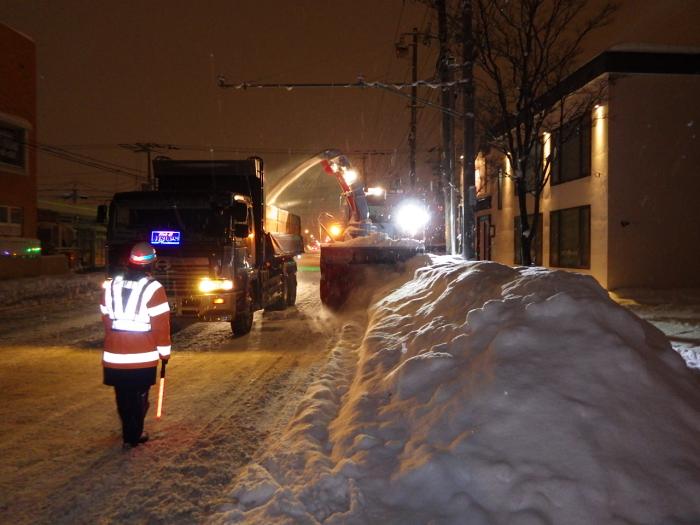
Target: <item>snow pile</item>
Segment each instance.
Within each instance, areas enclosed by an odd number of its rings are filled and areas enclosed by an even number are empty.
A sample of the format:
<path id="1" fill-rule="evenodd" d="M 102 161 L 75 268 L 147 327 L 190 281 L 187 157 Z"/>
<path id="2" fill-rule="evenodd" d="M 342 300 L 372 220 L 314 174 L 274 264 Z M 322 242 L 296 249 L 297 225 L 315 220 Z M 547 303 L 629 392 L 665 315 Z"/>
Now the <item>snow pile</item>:
<path id="1" fill-rule="evenodd" d="M 95 272 L 86 274 L 68 274 L 49 276 L 31 277 L 6 280 L 0 280 L 0 308 L 31 305 L 54 301 L 58 299 L 68 299 L 99 291 L 106 275 L 102 272 Z"/>
<path id="2" fill-rule="evenodd" d="M 295 523 L 456 523 L 485 524 L 700 523 L 700 432 L 698 376 L 686 367 L 660 331 L 618 305 L 588 276 L 536 268 L 513 268 L 490 262 L 469 262 L 442 256 L 373 306 L 362 345 L 349 327 L 323 379 L 312 388 L 281 442 L 242 474 L 230 496 L 232 501 L 213 519 L 218 522 Z"/>

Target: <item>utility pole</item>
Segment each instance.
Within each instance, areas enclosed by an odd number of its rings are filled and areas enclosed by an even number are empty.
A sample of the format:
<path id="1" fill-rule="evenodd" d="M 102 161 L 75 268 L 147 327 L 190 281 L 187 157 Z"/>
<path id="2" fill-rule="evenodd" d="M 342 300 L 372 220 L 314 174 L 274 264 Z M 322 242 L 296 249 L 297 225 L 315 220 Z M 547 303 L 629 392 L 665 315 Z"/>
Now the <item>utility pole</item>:
<path id="1" fill-rule="evenodd" d="M 63 195 L 63 199 L 70 200 L 72 204 L 76 205 L 79 199 L 88 199 L 87 195 L 82 195 L 80 194 L 76 184 L 74 183 L 72 189 L 67 193 Z"/>
<path id="2" fill-rule="evenodd" d="M 442 113 L 442 140 L 443 144 L 442 161 L 442 169 L 444 180 L 445 225 L 446 251 L 451 254 L 456 254 L 456 214 L 457 196 L 455 192 L 454 161 L 455 154 L 453 109 L 454 105 L 453 90 L 449 85 L 451 81 L 451 73 L 449 65 L 448 30 L 447 23 L 446 0 L 437 0 L 436 4 L 438 12 L 438 16 L 440 52 L 438 65 L 442 92 L 441 99 L 441 106 L 448 109 Z"/>
<path id="3" fill-rule="evenodd" d="M 418 62 L 417 58 L 418 52 L 418 30 L 414 27 L 412 33 L 412 45 L 413 49 L 412 58 L 412 77 L 411 100 L 411 120 L 409 136 L 410 160 L 409 186 L 412 193 L 415 191 L 416 175 L 416 157 L 417 123 L 417 82 L 418 78 L 417 73 Z"/>
<path id="4" fill-rule="evenodd" d="M 410 33 L 401 33 L 399 42 L 395 43 L 396 55 L 400 58 L 406 55 L 409 47 L 403 41 L 404 36 L 410 36 L 412 49 L 411 64 L 411 112 L 410 129 L 408 138 L 410 155 L 409 162 L 409 185 L 411 192 L 415 192 L 416 178 L 416 162 L 417 140 L 417 120 L 418 98 L 417 94 L 418 82 L 418 37 L 423 36 L 423 42 L 429 44 L 431 36 L 429 32 L 423 33 L 419 32 L 415 26 Z"/>
<path id="5" fill-rule="evenodd" d="M 146 185 L 149 190 L 154 188 L 152 177 L 152 168 L 151 153 L 155 151 L 166 150 L 176 150 L 180 148 L 169 144 L 146 143 L 136 142 L 137 143 L 123 144 L 119 144 L 120 147 L 127 149 L 136 153 L 147 153 L 147 181 Z"/>
<path id="6" fill-rule="evenodd" d="M 475 235 L 476 217 L 475 158 L 475 91 L 473 73 L 474 51 L 474 43 L 472 23 L 472 0 L 462 0 L 462 32 L 463 36 L 462 49 L 462 78 L 464 127 L 463 132 L 463 171 L 462 175 L 463 207 L 462 236 L 462 254 L 465 259 L 476 259 Z"/>

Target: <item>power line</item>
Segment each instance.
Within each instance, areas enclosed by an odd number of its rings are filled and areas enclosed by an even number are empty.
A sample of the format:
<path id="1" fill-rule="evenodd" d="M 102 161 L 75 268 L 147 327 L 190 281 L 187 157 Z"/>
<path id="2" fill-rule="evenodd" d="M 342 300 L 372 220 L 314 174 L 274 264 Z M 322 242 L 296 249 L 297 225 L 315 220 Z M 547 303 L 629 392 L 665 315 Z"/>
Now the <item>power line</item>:
<path id="1" fill-rule="evenodd" d="M 213 145 L 204 145 L 172 144 L 171 145 L 182 151 L 194 151 L 214 153 L 215 152 L 220 152 L 246 154 L 287 155 L 305 155 L 318 153 L 319 148 L 283 148 L 255 147 L 245 146 L 241 147 Z M 393 155 L 397 151 L 393 149 L 357 149 L 353 150 L 346 150 L 348 155 L 361 155 L 363 154 L 381 156 L 382 155 Z M 101 148 L 117 148 L 120 144 L 76 144 L 74 145 L 65 145 L 64 148 L 86 149 Z"/>
<path id="2" fill-rule="evenodd" d="M 97 169 L 101 171 L 117 174 L 126 175 L 133 177 L 139 177 L 143 175 L 141 171 L 123 166 L 118 164 L 69 151 L 65 149 L 36 142 L 23 141 L 24 145 L 30 148 L 76 164 Z"/>

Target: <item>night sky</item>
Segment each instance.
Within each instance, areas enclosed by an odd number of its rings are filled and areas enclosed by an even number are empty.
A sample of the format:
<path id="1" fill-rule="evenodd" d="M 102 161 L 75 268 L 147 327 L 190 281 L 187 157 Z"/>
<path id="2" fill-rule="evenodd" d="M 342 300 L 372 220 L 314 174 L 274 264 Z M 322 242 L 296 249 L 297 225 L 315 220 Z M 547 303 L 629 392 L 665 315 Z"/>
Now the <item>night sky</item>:
<path id="1" fill-rule="evenodd" d="M 230 82 L 354 82 L 360 74 L 367 80 L 401 81 L 410 79 L 410 59 L 396 57 L 393 46 L 399 35 L 414 28 L 438 30 L 434 14 L 425 5 L 409 0 L 305 0 L 291 1 L 253 0 L 87 2 L 79 0 L 0 0 L 0 21 L 30 36 L 36 42 L 38 63 L 38 141 L 143 171 L 145 180 L 146 156 L 119 148 L 120 143 L 151 142 L 174 145 L 180 149 L 164 152 L 174 158 L 239 158 L 258 153 L 267 163 L 268 188 L 277 178 L 315 152 L 333 147 L 347 152 L 364 151 L 381 153 L 350 156 L 360 170 L 364 166 L 369 183 L 395 176 L 406 176 L 408 169 L 407 137 L 410 113 L 407 99 L 374 89 L 264 90 L 224 90 L 216 86 L 217 75 L 224 74 Z M 597 33 L 586 45 L 583 61 L 613 45 L 627 41 L 700 47 L 700 0 L 623 0 L 613 24 Z M 75 184 L 93 203 L 106 200 L 112 191 L 134 189 L 134 177 L 104 173 L 39 154 L 39 198 L 53 198 Z M 317 170 L 281 199 L 296 204 L 324 196 L 322 207 L 337 209 L 338 191 L 334 182 Z M 418 148 L 419 176 L 428 178 L 428 149 L 439 144 L 440 114 L 426 107 L 419 112 Z M 432 77 L 438 48 L 436 41 L 431 47 L 419 47 L 419 79 Z M 418 96 L 437 98 L 438 94 L 427 89 Z"/>

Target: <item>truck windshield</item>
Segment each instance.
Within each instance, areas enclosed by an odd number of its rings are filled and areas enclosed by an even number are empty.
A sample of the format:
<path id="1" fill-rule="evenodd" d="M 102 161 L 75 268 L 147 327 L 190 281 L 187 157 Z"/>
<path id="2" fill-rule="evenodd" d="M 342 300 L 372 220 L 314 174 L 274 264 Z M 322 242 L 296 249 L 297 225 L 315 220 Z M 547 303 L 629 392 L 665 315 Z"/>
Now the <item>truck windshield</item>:
<path id="1" fill-rule="evenodd" d="M 235 221 L 245 221 L 247 212 L 245 204 L 235 202 L 228 211 L 223 208 L 208 206 L 199 207 L 188 205 L 177 205 L 162 203 L 130 202 L 118 202 L 113 209 L 112 226 L 119 230 L 125 230 L 172 229 L 186 232 L 191 235 L 199 235 L 209 237 L 218 237 L 223 236 L 230 224 L 229 217 Z"/>

